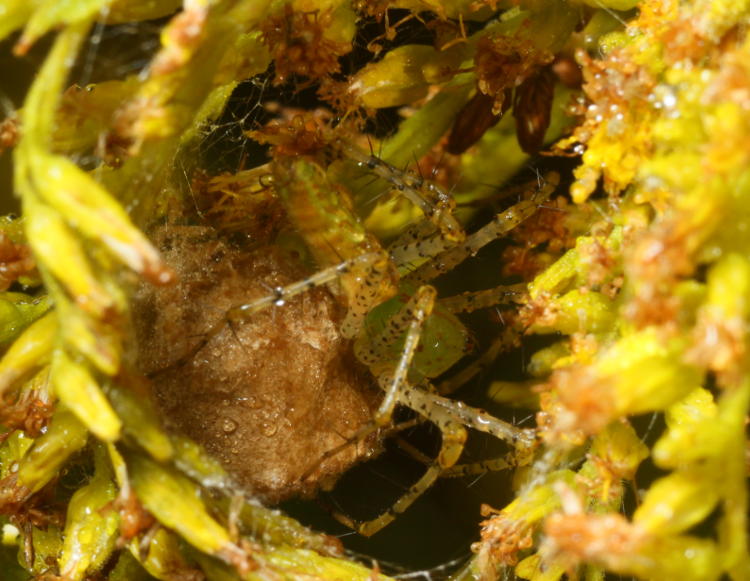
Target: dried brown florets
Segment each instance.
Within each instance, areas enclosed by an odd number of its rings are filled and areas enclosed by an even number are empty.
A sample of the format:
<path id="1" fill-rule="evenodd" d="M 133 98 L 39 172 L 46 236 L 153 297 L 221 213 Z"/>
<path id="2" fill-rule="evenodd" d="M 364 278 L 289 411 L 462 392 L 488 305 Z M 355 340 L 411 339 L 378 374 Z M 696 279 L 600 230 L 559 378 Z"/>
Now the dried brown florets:
<path id="1" fill-rule="evenodd" d="M 554 302 L 554 295 L 546 291 L 540 293 L 535 297 L 527 301 L 519 311 L 519 321 L 523 328 L 529 328 L 534 325 L 538 325 L 544 327 L 555 327 L 557 319 L 559 315 L 559 308 Z"/>
<path id="2" fill-rule="evenodd" d="M 254 244 L 270 244 L 288 224 L 285 212 L 278 199 L 270 188 L 264 187 L 264 181 L 268 176 L 268 168 L 261 167 L 234 173 L 226 173 L 211 177 L 199 173 L 192 181 L 192 195 L 196 206 L 208 223 L 224 233 L 237 232 L 246 233 Z"/>
<path id="3" fill-rule="evenodd" d="M 11 284 L 21 277 L 32 275 L 36 274 L 36 263 L 30 248 L 27 244 L 14 243 L 4 232 L 0 231 L 0 291 L 7 290 Z"/>
<path id="4" fill-rule="evenodd" d="M 713 103 L 720 103 L 728 100 L 736 103 L 745 110 L 750 109 L 750 64 L 747 57 L 747 50 L 746 46 L 740 46 L 738 49 L 727 51 L 722 54 L 720 63 L 717 72 L 705 91 L 704 99 Z"/>
<path id="5" fill-rule="evenodd" d="M 380 23 L 386 16 L 391 3 L 387 0 L 354 0 L 352 3 L 355 9 L 362 14 L 373 17 Z"/>
<path id="6" fill-rule="evenodd" d="M 623 277 L 613 276 L 618 266 L 620 257 L 619 254 L 609 247 L 598 237 L 592 237 L 591 242 L 587 244 L 580 245 L 579 250 L 582 262 L 587 266 L 587 282 L 590 287 L 599 287 L 606 284 L 607 288 L 602 290 L 609 296 L 614 296 L 619 290 Z"/>
<path id="7" fill-rule="evenodd" d="M 326 77 L 320 81 L 319 85 L 316 92 L 319 98 L 330 106 L 331 110 L 336 111 L 342 118 L 349 119 L 364 119 L 373 117 L 375 113 L 375 109 L 368 109 L 363 107 L 360 99 L 357 93 L 350 90 L 350 83 L 346 80 L 340 80 L 330 77 Z"/>
<path id="8" fill-rule="evenodd" d="M 444 139 L 415 162 L 411 169 L 414 174 L 425 180 L 442 188 L 448 193 L 459 182 L 462 176 L 462 170 L 460 157 L 454 156 L 445 156 Z M 364 150 L 368 149 L 372 149 L 372 144 L 362 138 L 360 141 L 360 148 Z"/>
<path id="9" fill-rule="evenodd" d="M 447 140 L 446 151 L 454 155 L 459 155 L 477 142 L 483 136 L 485 132 L 498 123 L 501 118 L 502 114 L 510 103 L 510 99 L 504 99 L 502 111 L 498 114 L 493 112 L 495 97 L 478 91 L 462 108 L 457 115 Z"/>
<path id="10" fill-rule="evenodd" d="M 568 201 L 563 197 L 557 197 L 539 210 L 530 218 L 522 223 L 511 232 L 510 236 L 517 245 L 509 246 L 503 253 L 503 275 L 519 275 L 525 280 L 531 279 L 560 255 L 561 251 L 571 247 L 575 244 L 575 238 L 567 227 L 568 209 Z M 544 254 L 533 251 L 545 244 Z"/>
<path id="11" fill-rule="evenodd" d="M 272 154 L 275 159 L 300 155 L 314 155 L 318 153 L 327 145 L 330 132 L 328 128 L 331 118 L 331 112 L 322 109 L 306 112 L 299 110 L 283 108 L 279 110 L 283 118 L 271 121 L 257 130 L 249 131 L 248 136 L 262 144 L 270 144 L 272 148 Z"/>
<path id="12" fill-rule="evenodd" d="M 170 74 L 185 64 L 204 35 L 209 10 L 204 6 L 198 4 L 191 6 L 187 5 L 184 11 L 176 15 L 162 33 L 164 38 L 162 42 L 163 47 L 154 59 L 149 73 L 154 76 Z"/>
<path id="13" fill-rule="evenodd" d="M 560 82 L 566 87 L 576 89 L 580 89 L 583 79 L 582 67 L 576 62 L 574 57 L 570 53 L 562 52 L 556 55 L 554 60 L 550 68 Z"/>
<path id="14" fill-rule="evenodd" d="M 18 118 L 14 116 L 12 116 L 0 121 L 0 154 L 5 150 L 15 146 L 20 137 L 20 126 Z"/>
<path id="15" fill-rule="evenodd" d="M 582 153 L 585 145 L 590 147 L 583 159 L 584 163 L 575 172 L 577 182 L 571 187 L 571 194 L 575 202 L 582 202 L 596 189 L 599 179 L 603 174 L 605 190 L 613 196 L 620 193 L 635 177 L 642 161 L 650 156 L 653 146 L 649 120 L 655 118 L 655 106 L 643 95 L 651 95 L 657 83 L 648 70 L 635 62 L 628 51 L 621 49 L 614 49 L 603 60 L 595 60 L 580 49 L 575 56 L 582 66 L 584 82 L 583 89 L 590 103 L 585 109 L 584 121 L 577 125 L 571 137 L 563 140 L 556 145 L 557 150 L 564 151 L 571 147 L 574 153 Z M 629 131 L 632 126 L 639 129 Z"/>
<path id="16" fill-rule="evenodd" d="M 25 391 L 16 402 L 3 402 L 0 408 L 0 424 L 4 430 L 0 434 L 0 443 L 17 429 L 23 430 L 26 435 L 31 438 L 37 437 L 48 424 L 55 406 L 47 395 L 43 396 L 32 390 Z"/>
<path id="17" fill-rule="evenodd" d="M 553 60 L 553 55 L 546 51 L 541 51 L 530 41 L 517 36 L 485 36 L 478 41 L 475 59 L 475 68 L 478 81 L 478 87 L 481 92 L 494 98 L 493 114 L 499 114 L 508 107 L 509 90 L 516 88 L 538 71 L 540 67 L 549 63 Z"/>
<path id="18" fill-rule="evenodd" d="M 129 541 L 141 533 L 147 530 L 156 524 L 156 520 L 143 506 L 130 487 L 122 489 L 113 503 L 112 508 L 118 511 L 121 520 L 120 525 L 120 536 L 123 541 Z"/>
<path id="19" fill-rule="evenodd" d="M 747 346 L 746 342 L 747 326 L 744 320 L 739 317 L 726 318 L 722 313 L 713 313 L 709 309 L 700 313 L 697 323 L 693 331 L 693 347 L 686 352 L 685 357 L 686 362 L 706 368 L 717 374 L 718 383 L 724 386 L 733 385 L 740 381 L 747 357 Z"/>
<path id="20" fill-rule="evenodd" d="M 49 526 L 61 527 L 65 521 L 65 507 L 55 500 L 55 483 L 48 485 L 36 492 L 25 486 L 18 483 L 18 473 L 15 472 L 0 480 L 0 514 L 8 515 L 10 522 L 20 530 L 25 532 L 24 537 L 24 555 L 28 563 L 33 562 L 34 549 L 33 544 L 32 527 L 45 529 Z"/>
<path id="21" fill-rule="evenodd" d="M 127 102 L 114 113 L 111 130 L 101 138 L 97 148 L 99 154 L 107 164 L 116 167 L 120 166 L 126 158 L 136 155 L 152 130 L 157 127 L 165 128 L 170 126 L 168 109 L 162 105 L 156 97 L 137 96 Z"/>
<path id="22" fill-rule="evenodd" d="M 271 504 L 293 495 L 310 495 L 332 482 L 352 464 L 373 453 L 373 438 L 352 445 L 320 463 L 322 455 L 344 442 L 370 421 L 375 400 L 367 375 L 354 360 L 350 344 L 340 336 L 341 307 L 325 288 L 313 289 L 287 302 L 283 308 L 271 308 L 254 314 L 249 320 L 227 323 L 205 343 L 204 338 L 230 308 L 267 295 L 272 289 L 304 278 L 310 273 L 296 258 L 273 246 L 238 250 L 217 236 L 215 231 L 207 227 L 165 226 L 154 232 L 155 241 L 180 276 L 180 283 L 160 290 L 143 289 L 135 306 L 141 368 L 153 376 L 157 402 L 170 425 L 205 446 L 247 490 Z"/>
<path id="23" fill-rule="evenodd" d="M 476 0 L 470 4 L 469 8 L 473 11 L 478 11 L 484 8 L 489 8 L 494 11 L 497 10 L 499 4 L 501 4 L 501 0 Z M 520 2 L 518 0 L 513 0 L 512 4 L 516 5 Z"/>
<path id="24" fill-rule="evenodd" d="M 287 81 L 290 76 L 296 75 L 310 79 L 320 79 L 340 71 L 339 57 L 350 52 L 352 48 L 351 43 L 333 41 L 325 35 L 332 25 L 332 15 L 330 11 L 301 12 L 294 9 L 291 4 L 286 4 L 283 10 L 265 20 L 261 28 L 263 40 L 271 52 L 275 68 L 275 84 L 281 84 Z"/>

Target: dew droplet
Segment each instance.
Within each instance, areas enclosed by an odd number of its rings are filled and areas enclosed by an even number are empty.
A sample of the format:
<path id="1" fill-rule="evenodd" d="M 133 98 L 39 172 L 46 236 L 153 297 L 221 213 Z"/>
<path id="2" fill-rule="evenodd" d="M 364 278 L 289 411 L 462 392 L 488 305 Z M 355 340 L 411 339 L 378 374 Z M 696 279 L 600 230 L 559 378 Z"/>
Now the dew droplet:
<path id="1" fill-rule="evenodd" d="M 264 436 L 268 437 L 272 437 L 277 431 L 277 426 L 275 422 L 264 422 L 261 426 L 261 432 Z"/>
<path id="2" fill-rule="evenodd" d="M 223 421 L 222 428 L 224 433 L 228 434 L 232 433 L 236 430 L 238 426 L 237 422 L 232 419 L 228 418 Z"/>

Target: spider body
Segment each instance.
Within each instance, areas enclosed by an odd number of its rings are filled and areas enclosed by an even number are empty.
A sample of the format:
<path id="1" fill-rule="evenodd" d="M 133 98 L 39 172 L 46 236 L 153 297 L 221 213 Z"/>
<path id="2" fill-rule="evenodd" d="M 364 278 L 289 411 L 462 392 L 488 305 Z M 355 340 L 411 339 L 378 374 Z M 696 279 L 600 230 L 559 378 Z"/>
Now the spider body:
<path id="1" fill-rule="evenodd" d="M 421 332 L 420 341 L 422 348 L 415 353 L 411 363 L 409 376 L 411 381 L 437 377 L 448 370 L 470 350 L 471 341 L 468 330 L 454 314 L 436 302 L 431 314 L 426 320 Z M 397 295 L 381 303 L 372 309 L 366 318 L 361 334 L 355 342 L 354 347 L 356 353 L 375 340 L 380 335 L 387 324 L 408 302 L 418 289 L 407 283 L 403 283 Z M 404 336 L 389 347 L 387 359 L 393 360 L 399 356 L 403 350 Z"/>

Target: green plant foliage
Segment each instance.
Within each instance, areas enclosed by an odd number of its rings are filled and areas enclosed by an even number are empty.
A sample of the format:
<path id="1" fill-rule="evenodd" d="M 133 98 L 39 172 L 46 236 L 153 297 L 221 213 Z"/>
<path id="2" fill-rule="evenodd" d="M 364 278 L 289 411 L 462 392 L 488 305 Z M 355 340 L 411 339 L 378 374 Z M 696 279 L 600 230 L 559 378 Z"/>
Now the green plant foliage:
<path id="1" fill-rule="evenodd" d="M 441 452 L 428 456 L 405 440 L 400 445 L 427 469 L 387 513 L 363 524 L 344 514 L 336 518 L 367 535 L 396 519 L 439 476 L 463 476 L 499 468 L 513 471 L 512 501 L 493 509 L 501 493 L 486 500 L 470 556 L 450 575 L 454 581 L 520 578 L 534 581 L 601 580 L 612 574 L 641 579 L 750 580 L 748 545 L 750 250 L 750 2 L 722 0 L 439 0 L 364 2 L 337 0 L 92 0 L 0 0 L 0 39 L 20 57 L 45 36 L 50 46 L 19 110 L 0 124 L 0 153 L 13 156 L 14 187 L 23 215 L 0 220 L 0 568 L 4 579 L 124 580 L 389 579 L 369 561 L 358 562 L 335 540 L 254 499 L 225 465 L 172 426 L 165 404 L 150 397 L 162 371 L 139 368 L 136 329 L 143 319 L 142 290 L 173 285 L 180 267 L 162 258 L 181 235 L 223 249 L 195 259 L 220 265 L 238 233 L 269 255 L 284 257 L 302 280 L 284 287 L 261 280 L 269 296 L 235 301 L 199 331 L 205 338 L 183 352 L 169 351 L 171 371 L 201 361 L 223 361 L 208 345 L 228 328 L 239 343 L 237 328 L 265 308 L 283 308 L 312 287 L 325 286 L 345 312 L 332 325 L 353 345 L 349 373 L 387 393 L 383 400 L 368 395 L 372 414 L 302 476 L 307 494 L 330 483 L 315 471 L 346 448 L 366 447 L 352 461 L 368 456 L 389 427 L 397 404 L 440 429 Z M 103 32 L 122 23 L 143 27 L 160 26 L 158 45 L 141 74 L 117 75 L 86 87 L 68 86 Z M 203 149 L 247 86 L 264 87 L 252 106 L 264 112 L 262 124 L 232 126 L 272 157 L 245 158 L 228 174 Z M 511 451 L 475 465 L 461 462 L 467 428 L 488 433 Z M 460 399 L 487 372 L 486 393 L 470 395 L 492 410 L 532 409 L 536 423 L 521 430 Z M 503 325 L 472 354 L 470 326 L 459 314 L 495 306 Z M 506 376 L 491 365 L 503 350 L 522 357 L 533 349 L 522 378 Z M 531 185 L 510 185 L 528 165 L 545 169 Z M 252 428 L 273 435 L 289 413 Z M 169 243 L 147 237 L 164 224 L 174 228 Z M 486 270 L 464 275 L 481 250 Z M 504 245 L 493 253 L 482 248 L 501 236 Z M 312 397 L 300 391 L 292 410 Z M 443 298 L 443 281 L 459 295 Z M 387 136 L 378 124 L 396 118 Z"/>

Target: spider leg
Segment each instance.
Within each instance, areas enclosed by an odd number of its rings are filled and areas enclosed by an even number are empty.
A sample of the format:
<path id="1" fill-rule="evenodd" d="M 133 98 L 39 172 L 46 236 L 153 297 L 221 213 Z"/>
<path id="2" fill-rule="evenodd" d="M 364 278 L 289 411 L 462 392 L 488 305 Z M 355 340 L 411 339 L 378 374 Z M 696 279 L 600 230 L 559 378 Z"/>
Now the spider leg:
<path id="1" fill-rule="evenodd" d="M 456 464 L 443 470 L 440 475 L 440 478 L 455 478 L 467 476 L 475 476 L 484 474 L 488 472 L 502 471 L 519 466 L 518 458 L 514 452 L 510 452 L 501 457 L 475 462 L 463 464 Z M 401 438 L 397 438 L 397 443 L 400 448 L 414 459 L 423 464 L 428 465 L 432 462 L 431 458 L 422 452 L 410 443 Z"/>
<path id="2" fill-rule="evenodd" d="M 427 221 L 421 221 L 408 229 L 391 244 L 388 249 L 389 254 L 394 263 L 402 270 L 414 264 L 419 265 L 425 260 L 433 257 L 455 246 L 455 242 L 438 231 L 432 223 Z"/>
<path id="3" fill-rule="evenodd" d="M 240 321 L 272 305 L 283 306 L 287 300 L 301 293 L 316 287 L 336 280 L 354 268 L 374 263 L 381 258 L 379 253 L 367 253 L 345 261 L 317 272 L 306 278 L 283 287 L 275 287 L 270 294 L 248 303 L 234 307 L 228 311 L 227 317 L 236 321 Z"/>
<path id="4" fill-rule="evenodd" d="M 464 385 L 476 376 L 480 374 L 491 365 L 492 365 L 502 351 L 517 345 L 519 341 L 519 334 L 518 330 L 512 327 L 506 327 L 500 335 L 496 337 L 482 355 L 460 371 L 440 382 L 437 386 L 437 392 L 441 395 L 449 395 Z"/>
<path id="5" fill-rule="evenodd" d="M 235 325 L 243 322 L 256 313 L 272 305 L 282 306 L 291 298 L 310 289 L 329 283 L 338 279 L 343 275 L 355 269 L 374 265 L 382 260 L 382 253 L 366 253 L 317 272 L 306 278 L 286 286 L 273 288 L 269 294 L 249 303 L 236 306 L 228 310 L 225 316 L 212 325 L 203 335 L 203 337 L 193 349 L 188 353 L 170 365 L 150 374 L 153 377 L 169 370 L 183 366 L 196 356 L 202 349 L 228 325 L 235 333 Z"/>
<path id="6" fill-rule="evenodd" d="M 421 286 L 396 316 L 389 319 L 381 333 L 375 338 L 366 338 L 355 343 L 355 354 L 359 360 L 372 368 L 377 368 L 379 362 L 387 361 L 389 349 L 402 334 L 406 326 L 407 330 L 399 361 L 393 371 L 380 374 L 379 383 L 385 394 L 381 403 L 373 418 L 374 423 L 379 427 L 389 424 L 394 407 L 399 400 L 401 389 L 408 381 L 407 377 L 413 356 L 417 348 L 424 324 L 432 311 L 436 297 L 436 290 L 430 286 Z"/>
<path id="7" fill-rule="evenodd" d="M 344 290 L 344 295 L 352 300 L 348 304 L 347 312 L 341 327 L 342 336 L 349 339 L 356 337 L 360 332 L 364 321 L 371 309 L 381 302 L 395 293 L 390 265 L 387 255 L 383 252 L 367 253 L 371 258 L 346 270 L 344 275 L 339 279 L 339 283 Z"/>
<path id="8" fill-rule="evenodd" d="M 441 478 L 455 478 L 469 476 L 476 476 L 490 472 L 502 471 L 514 468 L 520 465 L 518 457 L 515 452 L 510 452 L 501 457 L 472 463 L 454 465 L 441 473 Z"/>
<path id="9" fill-rule="evenodd" d="M 547 175 L 545 183 L 530 199 L 521 201 L 503 212 L 499 213 L 492 221 L 469 236 L 462 242 L 425 263 L 403 279 L 414 284 L 421 284 L 451 270 L 467 258 L 474 255 L 482 248 L 490 242 L 505 234 L 535 213 L 540 204 L 549 198 L 556 188 L 559 182 L 559 175 L 552 172 Z"/>
<path id="10" fill-rule="evenodd" d="M 479 309 L 502 304 L 506 304 L 517 302 L 520 298 L 526 294 L 527 286 L 525 283 L 510 285 L 502 285 L 492 288 L 478 291 L 466 292 L 459 295 L 444 298 L 439 300 L 441 306 L 454 313 L 465 312 L 472 312 Z"/>
<path id="11" fill-rule="evenodd" d="M 442 442 L 440 451 L 436 459 L 432 460 L 422 477 L 405 492 L 389 509 L 374 519 L 362 522 L 358 522 L 339 512 L 335 512 L 333 516 L 340 522 L 356 531 L 363 536 L 371 536 L 392 522 L 407 509 L 435 482 L 442 472 L 454 464 L 463 450 L 466 435 L 466 431 L 463 426 L 446 416 L 436 423 L 442 432 Z"/>
<path id="12" fill-rule="evenodd" d="M 532 456 L 537 444 L 536 430 L 530 429 L 522 429 L 493 416 L 485 411 L 439 395 L 430 391 L 413 389 L 403 389 L 398 402 L 416 411 L 434 423 L 438 423 L 432 417 L 439 418 L 446 414 L 455 421 L 478 431 L 490 434 L 501 440 L 513 445 L 516 453 L 519 457 L 519 464 L 525 464 Z"/>

